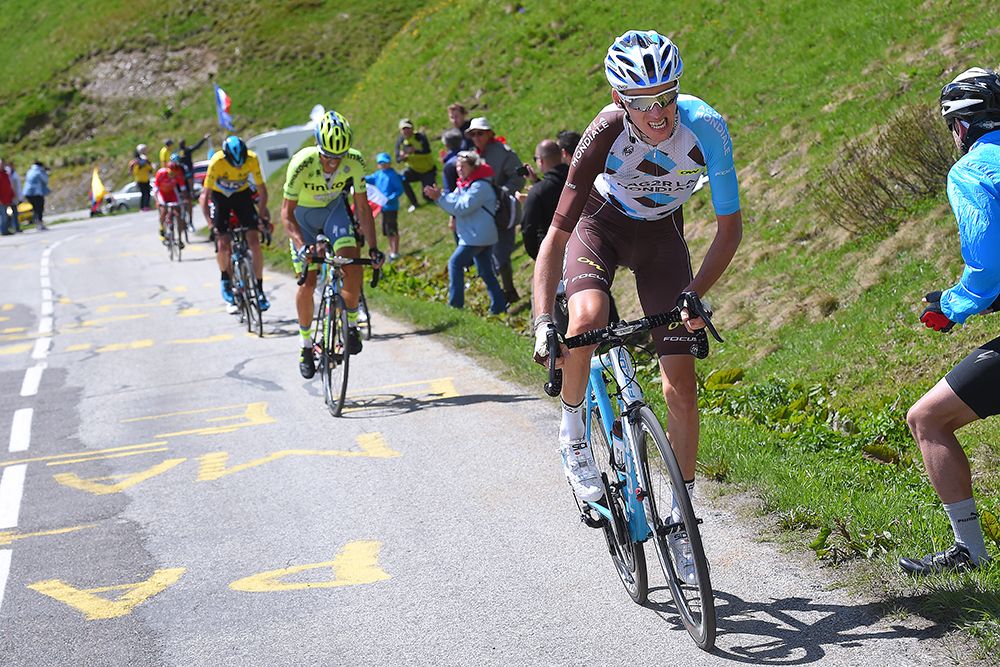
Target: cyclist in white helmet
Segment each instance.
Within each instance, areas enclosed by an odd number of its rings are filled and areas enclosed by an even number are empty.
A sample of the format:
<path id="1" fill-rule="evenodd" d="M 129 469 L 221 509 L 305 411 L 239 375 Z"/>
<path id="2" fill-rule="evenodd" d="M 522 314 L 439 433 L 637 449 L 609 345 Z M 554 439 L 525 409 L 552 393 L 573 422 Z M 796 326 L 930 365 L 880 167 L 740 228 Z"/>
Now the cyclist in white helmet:
<path id="1" fill-rule="evenodd" d="M 552 225 L 540 248 L 534 274 L 536 362 L 547 361 L 546 332 L 551 328 L 555 291 L 560 278 L 565 281 L 569 308 L 569 336 L 608 324 L 610 289 L 619 264 L 633 270 L 643 311 L 649 315 L 668 310 L 681 303 L 692 303 L 711 289 L 729 265 L 742 239 L 742 219 L 730 137 L 724 119 L 704 101 L 678 91 L 684 63 L 672 41 L 655 31 L 627 31 L 613 42 L 605 59 L 605 74 L 611 86 L 611 101 L 590 124 L 575 151 Z M 705 322 L 689 318 L 686 309 L 684 327 L 653 329 L 668 414 L 669 435 L 689 489 L 693 488 L 699 432 L 695 367 L 692 346 Z M 560 364 L 564 373 L 559 444 L 567 477 L 580 500 L 597 500 L 604 494 L 600 474 L 585 438 L 583 403 L 592 348 L 563 349 Z M 718 231 L 697 273 L 693 273 L 683 231 L 682 206 L 705 173 L 709 178 Z M 672 542 L 681 577 L 694 581 L 694 567 L 686 534 L 678 533 Z"/>

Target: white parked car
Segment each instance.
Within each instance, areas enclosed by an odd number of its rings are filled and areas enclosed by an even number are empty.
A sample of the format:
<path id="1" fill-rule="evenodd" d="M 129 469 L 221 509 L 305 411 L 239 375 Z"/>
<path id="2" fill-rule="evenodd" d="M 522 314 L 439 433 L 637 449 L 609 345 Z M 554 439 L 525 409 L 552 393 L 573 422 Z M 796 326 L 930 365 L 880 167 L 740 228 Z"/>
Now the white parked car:
<path id="1" fill-rule="evenodd" d="M 110 201 L 106 200 L 105 206 L 107 211 L 138 211 L 140 208 L 141 194 L 137 182 L 130 182 L 119 190 L 114 192 L 109 195 Z M 155 187 L 150 196 L 150 205 L 155 206 Z"/>

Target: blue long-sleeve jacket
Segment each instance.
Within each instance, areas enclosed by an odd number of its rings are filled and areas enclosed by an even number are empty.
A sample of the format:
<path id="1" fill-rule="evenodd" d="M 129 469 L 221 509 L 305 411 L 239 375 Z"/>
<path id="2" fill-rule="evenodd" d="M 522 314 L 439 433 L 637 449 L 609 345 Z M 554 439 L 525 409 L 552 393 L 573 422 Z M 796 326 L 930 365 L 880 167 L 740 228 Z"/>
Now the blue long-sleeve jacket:
<path id="1" fill-rule="evenodd" d="M 403 182 L 399 174 L 394 169 L 380 169 L 365 177 L 365 181 L 373 185 L 386 196 L 387 202 L 383 207 L 384 210 L 391 211 L 395 211 L 399 209 L 399 197 L 403 192 Z"/>
<path id="2" fill-rule="evenodd" d="M 24 196 L 47 196 L 50 192 L 48 181 L 48 173 L 40 166 L 36 164 L 32 164 L 26 173 L 23 191 Z"/>
<path id="3" fill-rule="evenodd" d="M 496 196 L 491 185 L 485 180 L 475 180 L 467 187 L 460 187 L 440 197 L 437 201 L 438 206 L 454 217 L 456 222 L 456 230 L 460 245 L 475 246 L 490 246 L 498 242 L 498 234 L 492 213 L 496 200 Z"/>
<path id="4" fill-rule="evenodd" d="M 963 323 L 970 316 L 981 312 L 991 305 L 1000 294 L 1000 130 L 986 134 L 973 144 L 968 153 L 955 163 L 949 173 L 947 188 L 949 199 L 958 224 L 962 255 L 966 265 L 958 284 L 942 293 L 941 310 L 952 322 Z"/>

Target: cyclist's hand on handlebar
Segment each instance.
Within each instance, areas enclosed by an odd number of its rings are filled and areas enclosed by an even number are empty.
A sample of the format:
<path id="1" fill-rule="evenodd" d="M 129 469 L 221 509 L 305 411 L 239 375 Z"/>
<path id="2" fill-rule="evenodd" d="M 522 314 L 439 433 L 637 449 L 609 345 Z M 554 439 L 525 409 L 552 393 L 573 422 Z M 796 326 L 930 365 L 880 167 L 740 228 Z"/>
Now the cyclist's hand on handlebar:
<path id="1" fill-rule="evenodd" d="M 555 332 L 556 330 L 550 316 L 543 315 L 536 318 L 534 329 L 535 340 L 533 357 L 536 363 L 547 367 L 549 356 L 548 339 L 550 332 Z M 570 352 L 568 348 L 562 344 L 562 338 L 559 336 L 560 344 L 560 348 L 559 355 L 556 360 L 556 367 L 561 368 L 565 357 L 569 356 Z"/>
<path id="2" fill-rule="evenodd" d="M 297 261 L 301 263 L 306 264 L 314 253 L 313 252 L 313 247 L 306 244 L 297 249 L 296 253 Z"/>
<path id="3" fill-rule="evenodd" d="M 371 248 L 369 251 L 369 256 L 373 263 L 372 266 L 375 269 L 379 269 L 384 264 L 385 260 L 385 255 L 380 251 L 376 248 Z"/>
<path id="4" fill-rule="evenodd" d="M 921 301 L 926 305 L 920 317 L 920 321 L 927 327 L 943 333 L 947 333 L 951 331 L 955 325 L 942 311 L 940 304 L 942 293 L 941 291 L 933 291 L 926 294 Z"/>
<path id="5" fill-rule="evenodd" d="M 706 327 L 706 321 L 701 317 L 701 313 L 706 312 L 711 316 L 711 312 L 704 305 L 695 291 L 684 291 L 678 298 L 677 305 L 681 309 L 680 314 L 682 322 L 689 333 L 693 333 L 698 330 Z"/>

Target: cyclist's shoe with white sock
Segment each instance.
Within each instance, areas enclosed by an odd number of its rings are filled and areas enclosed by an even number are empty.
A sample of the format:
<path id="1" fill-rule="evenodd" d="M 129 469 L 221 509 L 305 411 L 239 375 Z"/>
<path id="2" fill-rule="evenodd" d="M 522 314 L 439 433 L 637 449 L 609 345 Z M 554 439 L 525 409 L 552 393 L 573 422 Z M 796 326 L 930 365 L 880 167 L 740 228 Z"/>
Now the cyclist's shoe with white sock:
<path id="1" fill-rule="evenodd" d="M 978 565 L 965 545 L 956 543 L 945 551 L 928 554 L 918 559 L 902 558 L 898 561 L 902 569 L 910 574 L 921 576 L 946 572 L 963 572 L 976 569 Z"/>
<path id="2" fill-rule="evenodd" d="M 312 346 L 301 348 L 299 366 L 300 373 L 304 379 L 310 379 L 315 375 L 316 368 L 314 352 Z"/>
<path id="3" fill-rule="evenodd" d="M 690 540 L 686 532 L 681 532 L 668 536 L 668 542 L 674 563 L 676 573 L 681 582 L 691 585 L 697 584 L 697 576 L 695 562 Z"/>
<path id="4" fill-rule="evenodd" d="M 562 456 L 565 474 L 577 497 L 582 501 L 598 501 L 604 496 L 604 486 L 590 446 L 585 440 L 577 441 L 560 443 L 560 452 Z"/>

